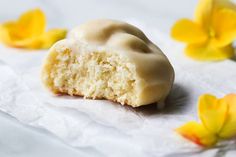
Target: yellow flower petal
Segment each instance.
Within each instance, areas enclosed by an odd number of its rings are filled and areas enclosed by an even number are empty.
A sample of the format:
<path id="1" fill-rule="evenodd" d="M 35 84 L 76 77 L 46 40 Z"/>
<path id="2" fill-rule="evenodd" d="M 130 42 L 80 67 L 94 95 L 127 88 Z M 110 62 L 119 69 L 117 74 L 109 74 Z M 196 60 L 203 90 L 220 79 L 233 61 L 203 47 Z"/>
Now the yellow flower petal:
<path id="1" fill-rule="evenodd" d="M 201 43 L 206 41 L 208 37 L 207 35 L 201 27 L 201 26 L 197 24 L 190 20 L 186 19 L 182 19 L 178 21 L 177 21 L 173 27 L 172 26 L 171 35 L 172 37 L 177 40 L 188 43 Z"/>
<path id="2" fill-rule="evenodd" d="M 212 12 L 213 4 L 214 0 L 199 0 L 198 6 L 197 7 L 195 11 L 195 21 L 205 27 L 206 26 L 209 24 Z"/>
<path id="3" fill-rule="evenodd" d="M 17 23 L 17 26 L 18 32 L 21 36 L 21 38 L 28 38 L 40 35 L 45 31 L 46 23 L 46 18 L 43 12 L 39 9 L 33 9 L 35 10 L 31 10 L 21 15 Z"/>
<path id="4" fill-rule="evenodd" d="M 210 25 L 212 16 L 216 10 L 224 8 L 227 8 L 235 10 L 236 9 L 236 5 L 229 0 L 199 0 L 198 6 L 197 7 L 195 11 L 195 21 L 205 27 L 209 26 Z"/>
<path id="5" fill-rule="evenodd" d="M 228 8 L 229 9 L 236 10 L 236 6 L 234 2 L 231 2 L 234 0 L 215 0 L 216 2 L 217 8 L 216 9 Z"/>
<path id="6" fill-rule="evenodd" d="M 43 42 L 41 49 L 42 48 L 48 48 L 52 46 L 55 42 L 64 38 L 65 38 L 66 34 L 67 34 L 67 30 L 63 29 L 52 29 L 42 35 L 41 38 L 41 39 Z"/>
<path id="7" fill-rule="evenodd" d="M 12 44 L 12 47 L 20 48 L 35 49 L 40 49 L 42 47 L 43 43 L 41 39 L 42 38 L 37 37 L 33 37 L 31 38 L 27 38 L 23 40 L 14 41 L 10 44 Z"/>
<path id="8" fill-rule="evenodd" d="M 53 29 L 46 32 L 42 34 L 42 35 L 30 38 L 27 38 L 23 40 L 16 41 L 12 41 L 13 46 L 16 47 L 20 48 L 37 49 L 43 49 L 50 48 L 55 42 L 64 38 L 65 38 L 67 31 L 63 29 Z"/>
<path id="9" fill-rule="evenodd" d="M 231 138 L 236 136 L 236 94 L 230 94 L 226 96 L 223 99 L 227 102 L 229 106 L 229 110 L 226 121 L 219 135 L 220 137 L 225 138 Z"/>
<path id="10" fill-rule="evenodd" d="M 217 135 L 219 132 L 223 126 L 226 120 L 228 111 L 228 106 L 227 102 L 222 99 L 218 99 L 214 96 L 213 95 L 205 94 L 206 95 L 202 95 L 199 99 L 198 110 L 199 119 L 200 118 L 204 126 L 208 129 L 210 133 Z"/>
<path id="11" fill-rule="evenodd" d="M 1 25 L 0 26 L 0 41 L 6 44 L 10 44 L 12 40 L 11 37 L 15 34 L 14 32 L 16 31 L 15 28 L 16 23 L 14 22 L 8 22 L 6 23 L 5 23 Z"/>
<path id="12" fill-rule="evenodd" d="M 15 22 L 14 21 L 5 23 L 0 26 L 0 40 L 7 45 L 14 47 L 29 48 L 36 48 L 40 47 L 39 39 L 38 38 L 45 30 L 45 17 L 42 11 L 38 9 L 37 9 L 26 12 L 21 16 L 20 16 L 19 20 Z"/>
<path id="13" fill-rule="evenodd" d="M 64 38 L 66 34 L 66 30 L 62 29 L 53 29 L 47 32 L 45 32 L 46 23 L 46 19 L 44 13 L 39 9 L 35 9 L 27 12 L 20 16 L 20 18 L 15 22 L 7 22 L 1 25 L 0 26 L 0 40 L 5 44 L 12 47 L 24 48 L 35 49 L 48 48 L 54 43 L 59 40 Z"/>
<path id="14" fill-rule="evenodd" d="M 178 133 L 184 137 L 201 146 L 207 147 L 212 146 L 217 142 L 217 139 L 215 135 L 208 132 L 208 131 L 203 125 L 193 121 L 191 121 L 180 127 L 176 129 L 177 133 Z"/>
<path id="15" fill-rule="evenodd" d="M 220 48 L 208 46 L 209 45 L 199 44 L 190 44 L 189 46 L 188 44 L 185 50 L 185 54 L 190 57 L 197 60 L 206 61 L 214 61 L 221 60 L 233 57 L 234 55 L 234 49 L 232 45 L 228 45 L 224 47 Z"/>
<path id="16" fill-rule="evenodd" d="M 236 39 L 236 11 L 229 9 L 222 9 L 215 12 L 213 17 L 212 28 L 215 33 L 212 41 L 211 42 L 212 46 L 221 47 L 225 46 L 233 42 L 234 39 Z"/>

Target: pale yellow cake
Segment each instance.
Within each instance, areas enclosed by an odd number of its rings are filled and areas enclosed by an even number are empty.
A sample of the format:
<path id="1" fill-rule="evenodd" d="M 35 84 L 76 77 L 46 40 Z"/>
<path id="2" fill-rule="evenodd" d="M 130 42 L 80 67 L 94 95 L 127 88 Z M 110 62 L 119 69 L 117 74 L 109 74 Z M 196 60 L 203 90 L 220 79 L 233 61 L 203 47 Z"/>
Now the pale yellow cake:
<path id="1" fill-rule="evenodd" d="M 170 63 L 167 58 L 158 47 L 151 42 L 144 34 L 141 30 L 129 24 L 123 22 L 112 20 L 95 20 L 86 23 L 71 31 L 68 38 L 58 42 L 50 49 L 43 66 L 42 75 L 43 82 L 48 89 L 54 93 L 58 93 L 82 96 L 86 98 L 99 99 L 106 99 L 135 107 L 149 104 L 159 102 L 163 103 L 171 89 L 174 78 L 174 71 Z"/>

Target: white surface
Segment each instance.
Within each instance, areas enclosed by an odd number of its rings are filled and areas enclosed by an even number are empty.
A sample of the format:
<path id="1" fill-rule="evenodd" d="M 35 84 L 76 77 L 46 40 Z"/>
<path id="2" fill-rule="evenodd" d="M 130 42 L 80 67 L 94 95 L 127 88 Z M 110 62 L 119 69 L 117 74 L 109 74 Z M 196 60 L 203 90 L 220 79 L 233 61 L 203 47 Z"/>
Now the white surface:
<path id="1" fill-rule="evenodd" d="M 174 21 L 181 17 L 188 17 L 191 13 L 196 1 L 183 0 L 175 1 L 171 0 L 141 1 L 129 0 L 113 1 L 103 0 L 99 1 L 91 0 L 78 2 L 70 0 L 64 1 L 29 1 L 24 1 L 24 5 L 19 1 L 14 1 L 19 4 L 12 6 L 12 1 L 0 1 L 0 19 L 3 20 L 14 17 L 23 11 L 34 6 L 39 6 L 45 10 L 50 21 L 49 26 L 67 27 L 70 28 L 90 19 L 103 17 L 119 19 L 128 21 L 142 28 L 152 40 L 160 46 L 170 59 L 176 70 L 176 81 L 172 92 L 168 100 L 167 106 L 163 111 L 158 110 L 154 107 L 146 107 L 136 110 L 112 104 L 107 104 L 110 102 L 62 98 L 57 98 L 51 97 L 48 93 L 44 93 L 38 78 L 41 62 L 46 52 L 25 52 L 21 50 L 0 47 L 0 109 L 16 117 L 21 121 L 37 127 L 45 128 L 56 135 L 55 136 L 45 130 L 32 128 L 21 124 L 12 118 L 2 113 L 0 115 L 0 156 L 50 156 L 54 155 L 59 156 L 176 156 L 211 156 L 224 154 L 225 149 L 215 149 L 202 152 L 198 152 L 197 148 L 193 145 L 181 139 L 171 130 L 189 119 L 196 119 L 196 107 L 197 97 L 201 94 L 209 92 L 219 96 L 232 92 L 236 92 L 235 79 L 236 73 L 235 69 L 236 63 L 230 60 L 216 63 L 201 63 L 193 61 L 184 57 L 181 52 L 182 46 L 174 42 L 168 38 L 168 31 Z M 226 156 L 234 156 L 236 152 L 234 148 L 226 151 Z M 66 144 L 78 147 L 74 150 Z M 61 137 L 59 141 L 56 136 Z"/>

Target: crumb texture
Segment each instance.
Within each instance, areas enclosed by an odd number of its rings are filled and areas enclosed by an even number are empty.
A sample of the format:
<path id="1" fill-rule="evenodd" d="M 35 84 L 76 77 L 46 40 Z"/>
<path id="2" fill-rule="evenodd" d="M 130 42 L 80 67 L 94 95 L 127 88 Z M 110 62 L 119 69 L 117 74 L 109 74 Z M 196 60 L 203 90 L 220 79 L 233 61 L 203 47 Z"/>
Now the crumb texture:
<path id="1" fill-rule="evenodd" d="M 130 63 L 127 58 L 125 58 L 117 54 L 111 53 L 100 52 L 84 53 L 71 53 L 71 51 L 67 49 L 64 52 L 56 53 L 57 55 L 54 60 L 48 72 L 44 74 L 48 85 L 52 88 L 52 90 L 58 93 L 65 93 L 71 95 L 78 95 L 93 99 L 98 98 L 103 98 L 111 100 L 116 101 L 122 104 L 136 104 L 137 96 L 136 90 L 138 77 L 136 75 L 135 68 L 134 64 Z"/>

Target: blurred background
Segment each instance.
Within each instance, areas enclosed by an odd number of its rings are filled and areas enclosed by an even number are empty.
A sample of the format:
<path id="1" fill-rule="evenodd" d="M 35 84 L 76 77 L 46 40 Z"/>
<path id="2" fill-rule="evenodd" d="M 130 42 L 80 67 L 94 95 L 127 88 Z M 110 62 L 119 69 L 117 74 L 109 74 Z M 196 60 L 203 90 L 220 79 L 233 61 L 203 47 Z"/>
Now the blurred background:
<path id="1" fill-rule="evenodd" d="M 0 0 L 0 21 L 16 18 L 22 13 L 27 10 L 37 7 L 41 8 L 46 13 L 48 20 L 49 27 L 60 27 L 71 28 L 83 22 L 87 21 L 91 19 L 100 18 L 106 18 L 124 20 L 132 20 L 130 19 L 140 20 L 148 24 L 156 26 L 161 30 L 168 31 L 170 27 L 178 18 L 183 17 L 192 17 L 194 7 L 197 3 L 197 0 L 131 0 L 23 0 L 25 1 L 17 0 Z"/>

